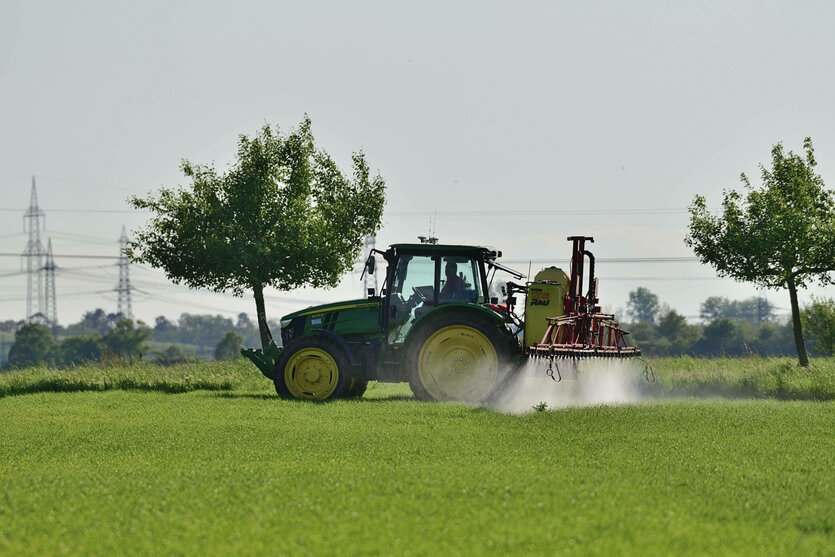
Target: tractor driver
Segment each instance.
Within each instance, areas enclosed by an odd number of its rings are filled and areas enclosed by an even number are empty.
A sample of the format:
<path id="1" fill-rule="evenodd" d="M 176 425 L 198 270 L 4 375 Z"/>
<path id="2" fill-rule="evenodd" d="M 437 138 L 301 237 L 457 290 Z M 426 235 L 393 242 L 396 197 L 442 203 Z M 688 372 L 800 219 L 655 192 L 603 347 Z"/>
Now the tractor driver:
<path id="1" fill-rule="evenodd" d="M 456 261 L 447 259 L 445 267 L 445 273 L 446 279 L 443 287 L 440 292 L 439 296 L 440 302 L 460 300 L 464 299 L 466 285 L 464 280 L 458 276 L 458 269 Z"/>

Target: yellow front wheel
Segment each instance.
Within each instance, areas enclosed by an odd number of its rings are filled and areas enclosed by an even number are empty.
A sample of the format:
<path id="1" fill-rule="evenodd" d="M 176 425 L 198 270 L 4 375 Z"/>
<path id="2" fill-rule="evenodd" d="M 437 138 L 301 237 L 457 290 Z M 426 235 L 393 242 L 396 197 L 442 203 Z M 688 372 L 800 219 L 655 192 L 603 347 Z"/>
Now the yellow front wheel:
<path id="1" fill-rule="evenodd" d="M 285 398 L 293 398 L 320 401 L 344 396 L 350 384 L 348 361 L 340 349 L 326 339 L 314 338 L 303 338 L 289 346 L 282 353 L 277 362 L 274 377 L 277 394 Z"/>

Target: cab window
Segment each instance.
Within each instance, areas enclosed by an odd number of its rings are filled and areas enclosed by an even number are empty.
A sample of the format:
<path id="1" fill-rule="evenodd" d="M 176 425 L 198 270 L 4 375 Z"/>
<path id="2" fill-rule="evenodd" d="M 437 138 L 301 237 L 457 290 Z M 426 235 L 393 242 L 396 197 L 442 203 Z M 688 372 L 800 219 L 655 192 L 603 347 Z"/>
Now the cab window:
<path id="1" fill-rule="evenodd" d="M 442 259 L 442 265 L 440 281 L 439 304 L 454 302 L 467 303 L 483 303 L 484 301 L 479 268 L 477 260 L 466 257 L 447 256 Z"/>
<path id="2" fill-rule="evenodd" d="M 398 261 L 392 286 L 392 291 L 389 297 L 389 343 L 403 342 L 414 321 L 426 312 L 435 304 L 436 296 L 435 290 L 436 258 L 429 256 L 422 256 L 402 255 Z"/>

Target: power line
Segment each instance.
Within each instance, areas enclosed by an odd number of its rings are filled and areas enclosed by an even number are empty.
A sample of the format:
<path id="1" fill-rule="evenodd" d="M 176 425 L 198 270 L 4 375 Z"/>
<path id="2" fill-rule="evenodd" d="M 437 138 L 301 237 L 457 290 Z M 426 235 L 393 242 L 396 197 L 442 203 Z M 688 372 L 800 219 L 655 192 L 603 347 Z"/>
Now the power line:
<path id="1" fill-rule="evenodd" d="M 617 257 L 607 258 L 599 257 L 595 258 L 595 263 L 676 263 L 699 262 L 699 257 L 668 257 Z M 502 259 L 501 263 L 512 264 L 537 263 L 537 264 L 554 263 L 570 263 L 570 259 Z"/>
<path id="2" fill-rule="evenodd" d="M 113 213 L 124 214 L 145 213 L 150 212 L 145 210 L 122 209 L 49 209 L 49 212 L 54 213 Z M 19 212 L 22 210 L 18 208 L 0 208 L 0 211 L 7 212 Z"/>
<path id="3" fill-rule="evenodd" d="M 513 216 L 559 216 L 582 215 L 640 215 L 679 214 L 688 213 L 688 208 L 659 208 L 655 209 L 639 208 L 637 209 L 598 209 L 544 210 L 508 210 L 504 209 L 494 210 L 458 210 L 436 211 L 432 210 L 420 211 L 393 211 L 384 213 L 389 216 L 418 216 L 422 217 L 435 215 L 449 217 L 484 216 L 498 217 Z"/>
<path id="4" fill-rule="evenodd" d="M 59 254 L 54 256 L 57 258 L 74 259 L 98 259 L 119 260 L 119 255 L 113 256 L 97 255 L 87 254 Z M 4 252 L 5 253 L 0 253 L 0 257 L 20 257 L 20 254 Z"/>
<path id="5" fill-rule="evenodd" d="M 497 217 L 520 216 L 530 217 L 535 216 L 605 215 L 646 215 L 685 214 L 690 211 L 686 208 L 656 208 L 614 209 L 530 210 L 508 210 L 504 209 L 486 210 L 460 210 L 436 211 L 432 210 L 420 211 L 394 211 L 386 212 L 385 216 L 407 216 L 424 217 L 428 216 L 455 217 L 470 217 L 474 216 Z M 49 212 L 76 213 L 115 213 L 119 214 L 146 213 L 151 211 L 138 209 L 116 209 L 63 208 L 59 209 L 50 209 Z M 13 212 L 19 212 L 25 209 L 18 208 L 0 207 L 0 211 Z"/>
<path id="6" fill-rule="evenodd" d="M 599 257 L 594 260 L 598 263 L 673 263 L 696 262 L 700 261 L 698 257 L 688 257 L 664 256 L 662 257 L 623 257 L 605 258 Z M 569 263 L 570 259 L 502 259 L 503 263 L 511 264 L 534 263 Z M 118 260 L 120 256 L 111 256 L 87 254 L 55 254 L 56 258 L 102 259 Z M 11 253 L 0 253 L 0 257 L 19 257 L 21 254 Z"/>

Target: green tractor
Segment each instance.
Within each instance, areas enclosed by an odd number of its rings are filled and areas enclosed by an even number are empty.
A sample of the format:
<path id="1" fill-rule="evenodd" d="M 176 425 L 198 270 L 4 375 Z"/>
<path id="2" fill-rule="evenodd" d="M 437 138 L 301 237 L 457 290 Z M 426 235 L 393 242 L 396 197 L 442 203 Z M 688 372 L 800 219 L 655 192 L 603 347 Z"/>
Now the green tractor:
<path id="1" fill-rule="evenodd" d="M 481 402 L 498 393 L 504 381 L 529 357 L 547 358 L 549 365 L 554 358 L 607 357 L 627 357 L 641 354 L 635 347 L 628 346 L 612 315 L 602 314 L 597 303 L 593 255 L 583 248 L 587 237 L 570 237 L 574 244 L 571 278 L 554 266 L 539 273 L 534 280 L 523 285 L 509 282 L 502 289 L 506 299 L 489 298 L 489 284 L 498 271 L 518 280 L 525 276 L 496 262 L 502 252 L 477 246 L 426 244 L 395 244 L 385 251 L 374 250 L 388 262 L 385 282 L 381 294 L 371 291 L 366 299 L 320 305 L 286 315 L 280 320 L 282 349 L 273 344 L 263 350 L 245 349 L 241 351 L 273 382 L 280 397 L 317 400 L 362 396 L 369 381 L 408 382 L 416 398 L 423 400 Z M 515 312 L 517 293 L 525 294 L 527 325 Z M 589 292 L 581 294 L 585 256 L 590 260 Z M 366 261 L 366 273 L 375 271 L 375 252 Z"/>

